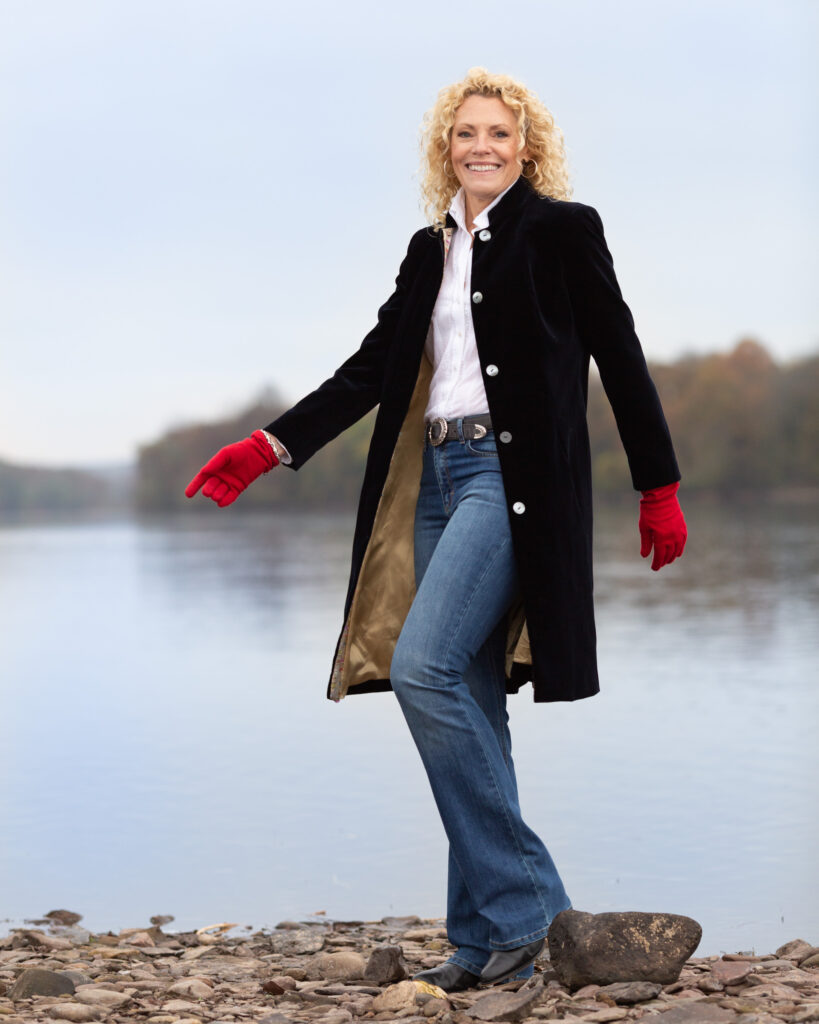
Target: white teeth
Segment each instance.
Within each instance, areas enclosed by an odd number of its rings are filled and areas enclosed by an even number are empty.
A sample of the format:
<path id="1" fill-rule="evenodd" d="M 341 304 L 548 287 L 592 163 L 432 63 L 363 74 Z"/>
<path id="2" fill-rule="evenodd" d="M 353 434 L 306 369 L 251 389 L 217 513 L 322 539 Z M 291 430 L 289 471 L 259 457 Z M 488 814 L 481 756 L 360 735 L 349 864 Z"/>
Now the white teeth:
<path id="1" fill-rule="evenodd" d="M 467 168 L 472 171 L 493 171 L 499 169 L 500 165 L 488 164 L 468 164 Z"/>

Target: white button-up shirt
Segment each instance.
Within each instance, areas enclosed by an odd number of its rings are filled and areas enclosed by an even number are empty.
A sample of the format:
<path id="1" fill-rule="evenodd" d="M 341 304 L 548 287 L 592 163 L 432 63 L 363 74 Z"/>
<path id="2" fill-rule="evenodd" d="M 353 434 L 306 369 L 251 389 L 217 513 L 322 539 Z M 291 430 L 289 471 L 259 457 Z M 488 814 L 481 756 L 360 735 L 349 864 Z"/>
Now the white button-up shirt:
<path id="1" fill-rule="evenodd" d="M 434 367 L 425 417 L 428 421 L 439 416 L 449 419 L 488 413 L 488 405 L 477 350 L 471 307 L 472 242 L 474 233 L 488 227 L 490 210 L 497 204 L 508 189 L 503 192 L 475 218 L 473 232 L 467 231 L 464 194 L 461 187 L 454 197 L 449 211 L 459 228 L 453 233 L 445 264 L 442 282 L 432 316 L 432 329 L 426 343 L 426 354 Z"/>

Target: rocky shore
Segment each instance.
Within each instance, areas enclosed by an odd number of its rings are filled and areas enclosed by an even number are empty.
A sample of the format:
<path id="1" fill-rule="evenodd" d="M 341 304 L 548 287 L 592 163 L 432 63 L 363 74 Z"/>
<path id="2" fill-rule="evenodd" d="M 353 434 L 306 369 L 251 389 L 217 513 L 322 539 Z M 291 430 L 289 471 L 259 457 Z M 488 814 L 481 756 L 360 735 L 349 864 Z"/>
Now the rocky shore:
<path id="1" fill-rule="evenodd" d="M 606 970 L 620 981 L 582 984 L 584 968 L 567 947 L 551 941 L 528 980 L 450 994 L 410 978 L 413 973 L 442 963 L 451 953 L 442 921 L 415 917 L 385 918 L 377 922 L 317 920 L 281 923 L 274 929 L 236 935 L 237 926 L 222 924 L 188 933 L 166 930 L 173 918 L 153 918 L 150 927 L 123 929 L 120 933 L 92 934 L 81 927 L 79 914 L 57 910 L 0 940 L 0 1024 L 65 1021 L 113 1024 L 206 1024 L 232 1022 L 345 1024 L 360 1020 L 474 1024 L 481 1021 L 570 1021 L 605 1022 L 656 1019 L 659 1024 L 762 1024 L 819 1022 L 819 948 L 797 938 L 767 956 L 743 952 L 721 956 L 680 956 L 671 982 L 646 980 L 654 976 L 668 979 L 669 961 L 655 964 L 649 950 L 637 975 L 624 978 L 610 963 Z M 587 928 L 605 915 L 576 915 L 576 921 Z"/>

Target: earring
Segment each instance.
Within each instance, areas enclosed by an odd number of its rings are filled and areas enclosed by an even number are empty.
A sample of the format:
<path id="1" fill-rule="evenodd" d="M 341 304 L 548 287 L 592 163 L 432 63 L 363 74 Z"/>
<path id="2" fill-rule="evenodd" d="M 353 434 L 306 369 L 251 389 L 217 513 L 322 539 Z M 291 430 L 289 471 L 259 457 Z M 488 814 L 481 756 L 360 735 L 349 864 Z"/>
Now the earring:
<path id="1" fill-rule="evenodd" d="M 524 177 L 530 180 L 538 176 L 539 172 L 539 168 L 537 162 L 533 160 L 528 160 L 523 162 L 526 164 L 531 164 L 533 168 L 533 174 L 526 174 L 525 171 L 522 171 Z"/>
<path id="2" fill-rule="evenodd" d="M 448 158 L 445 158 L 443 166 L 444 174 L 448 177 L 455 177 L 454 171 L 447 171 L 446 166 L 449 161 Z M 451 169 L 451 162 L 450 167 Z"/>

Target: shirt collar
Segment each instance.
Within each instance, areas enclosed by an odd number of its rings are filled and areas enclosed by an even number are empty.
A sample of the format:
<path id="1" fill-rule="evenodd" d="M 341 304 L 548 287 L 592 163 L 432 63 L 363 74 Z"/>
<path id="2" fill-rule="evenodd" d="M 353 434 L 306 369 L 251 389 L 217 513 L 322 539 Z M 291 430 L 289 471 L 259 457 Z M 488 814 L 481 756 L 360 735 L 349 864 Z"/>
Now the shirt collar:
<path id="1" fill-rule="evenodd" d="M 453 198 L 449 210 L 459 229 L 466 231 L 465 199 L 463 187 L 460 187 Z M 485 208 L 476 216 L 474 223 L 474 231 L 485 228 L 489 225 L 489 213 L 514 186 L 517 180 L 501 193 Z"/>

